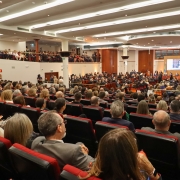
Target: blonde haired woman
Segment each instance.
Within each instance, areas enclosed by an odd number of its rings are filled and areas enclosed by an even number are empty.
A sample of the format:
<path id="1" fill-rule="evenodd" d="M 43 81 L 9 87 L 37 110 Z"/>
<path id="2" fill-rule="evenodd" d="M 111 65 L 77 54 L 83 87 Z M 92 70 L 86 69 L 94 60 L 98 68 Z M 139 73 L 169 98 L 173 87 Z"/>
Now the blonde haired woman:
<path id="1" fill-rule="evenodd" d="M 7 102 L 13 103 L 12 98 L 13 97 L 12 90 L 4 90 L 1 94 L 1 100 Z"/>
<path id="2" fill-rule="evenodd" d="M 160 110 L 168 111 L 166 110 L 168 110 L 168 106 L 166 102 L 167 101 L 161 100 L 160 100 L 157 105 L 157 109 Z"/>
<path id="3" fill-rule="evenodd" d="M 18 143 L 22 145 L 26 146 L 28 140 L 33 132 L 33 128 L 32 124 L 30 120 L 25 114 L 17 113 L 15 115 L 8 119 L 4 128 L 4 137 L 10 140 L 12 144 L 14 143 Z"/>

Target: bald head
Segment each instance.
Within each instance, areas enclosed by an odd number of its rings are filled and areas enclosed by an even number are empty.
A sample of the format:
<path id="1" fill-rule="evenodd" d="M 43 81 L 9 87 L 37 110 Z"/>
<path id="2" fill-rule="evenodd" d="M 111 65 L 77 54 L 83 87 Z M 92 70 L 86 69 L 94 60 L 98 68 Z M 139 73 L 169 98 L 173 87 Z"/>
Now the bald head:
<path id="1" fill-rule="evenodd" d="M 166 112 L 162 110 L 160 110 L 156 112 L 153 117 L 153 124 L 155 125 L 155 129 L 162 130 L 169 130 L 170 123 L 171 123 L 169 114 Z"/>
<path id="2" fill-rule="evenodd" d="M 64 95 L 62 91 L 58 91 L 57 93 L 56 91 L 56 97 L 59 98 L 64 98 Z"/>
<path id="3" fill-rule="evenodd" d="M 98 97 L 96 96 L 92 96 L 90 102 L 91 100 L 91 105 L 98 106 L 99 105 L 98 101 Z"/>

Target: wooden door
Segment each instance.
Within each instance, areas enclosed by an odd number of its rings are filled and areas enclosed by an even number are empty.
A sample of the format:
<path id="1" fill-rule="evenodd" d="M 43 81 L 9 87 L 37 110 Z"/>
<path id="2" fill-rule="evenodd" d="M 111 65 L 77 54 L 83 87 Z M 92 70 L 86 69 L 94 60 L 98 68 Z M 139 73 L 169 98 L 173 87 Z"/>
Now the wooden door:
<path id="1" fill-rule="evenodd" d="M 111 74 L 113 73 L 117 73 L 117 50 L 103 49 L 102 52 L 102 72 L 107 72 Z"/>
<path id="2" fill-rule="evenodd" d="M 48 81 L 50 81 L 50 77 L 53 75 L 57 77 L 59 80 L 59 73 L 57 72 L 46 72 L 45 75 L 45 80 L 47 78 Z"/>
<path id="3" fill-rule="evenodd" d="M 145 72 L 150 71 L 150 73 L 153 73 L 153 50 L 149 51 L 150 50 L 141 50 L 143 51 L 139 51 L 138 56 L 139 57 L 138 60 L 138 71 L 140 72 L 147 73 Z"/>

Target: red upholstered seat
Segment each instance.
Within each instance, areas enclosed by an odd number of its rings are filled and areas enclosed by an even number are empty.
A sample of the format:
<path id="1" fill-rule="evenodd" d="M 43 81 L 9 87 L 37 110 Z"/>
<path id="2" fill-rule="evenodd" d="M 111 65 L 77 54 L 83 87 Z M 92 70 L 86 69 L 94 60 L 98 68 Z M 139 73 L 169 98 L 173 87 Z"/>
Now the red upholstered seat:
<path id="1" fill-rule="evenodd" d="M 101 121 L 97 121 L 95 125 L 95 129 L 97 140 L 100 141 L 100 140 L 107 132 L 116 128 L 121 128 L 126 129 L 128 130 L 129 128 L 125 126 L 123 126 L 116 124 L 109 123 Z"/>
<path id="2" fill-rule="evenodd" d="M 103 117 L 103 112 L 102 107 L 94 106 L 83 106 L 83 111 L 84 113 L 87 117 L 88 118 L 92 120 L 93 121 L 93 125 L 94 125 L 96 121 L 101 121 Z"/>
<path id="3" fill-rule="evenodd" d="M 93 127 L 92 122 L 90 119 L 78 117 L 68 115 L 64 118 L 67 120 L 66 129 L 66 136 L 64 140 L 66 142 L 74 143 L 81 142 L 85 144 L 89 149 L 90 153 L 90 155 L 94 156 L 96 152 L 97 148 L 96 136 L 95 135 Z"/>
<path id="4" fill-rule="evenodd" d="M 141 129 L 143 127 L 150 127 L 154 128 L 154 126 L 152 122 L 152 119 L 153 117 L 149 115 L 140 114 L 136 113 L 130 113 L 130 117 L 129 119 L 134 125 L 136 129 Z"/>
<path id="5" fill-rule="evenodd" d="M 40 109 L 39 108 L 35 108 L 23 106 L 22 108 L 21 106 L 21 112 L 27 115 L 31 121 L 33 125 L 33 127 L 35 132 L 39 132 L 38 128 L 38 124 L 37 121 L 40 115 L 39 112 L 40 114 Z"/>
<path id="6" fill-rule="evenodd" d="M 63 177 L 63 179 L 68 180 L 79 180 L 78 176 L 84 177 L 87 176 L 87 172 L 85 172 L 77 168 L 70 165 L 66 165 L 66 167 L 65 165 L 61 174 L 61 177 Z M 86 179 L 89 180 L 101 180 L 100 178 L 92 176 L 92 177 Z"/>
<path id="7" fill-rule="evenodd" d="M 166 177 L 168 179 L 175 180 L 180 179 L 180 175 L 179 160 L 180 155 L 179 142 L 177 137 L 175 136 L 162 134 L 158 134 L 154 132 L 150 132 L 145 130 L 141 130 L 137 129 L 135 133 L 136 134 L 138 146 L 139 150 L 144 150 L 147 155 L 147 156 L 155 168 L 156 168 L 158 172 L 162 174 L 162 177 Z"/>
<path id="8" fill-rule="evenodd" d="M 14 174 L 11 166 L 10 160 L 8 154 L 8 150 L 11 146 L 12 145 L 10 141 L 8 139 L 1 137 L 0 138 L 0 179 L 7 179 L 14 178 Z"/>
<path id="9" fill-rule="evenodd" d="M 59 180 L 60 178 L 60 169 L 56 159 L 53 158 L 39 153 L 25 147 L 19 144 L 15 143 L 9 150 L 10 158 L 12 162 L 12 164 L 20 179 L 29 180 Z"/>

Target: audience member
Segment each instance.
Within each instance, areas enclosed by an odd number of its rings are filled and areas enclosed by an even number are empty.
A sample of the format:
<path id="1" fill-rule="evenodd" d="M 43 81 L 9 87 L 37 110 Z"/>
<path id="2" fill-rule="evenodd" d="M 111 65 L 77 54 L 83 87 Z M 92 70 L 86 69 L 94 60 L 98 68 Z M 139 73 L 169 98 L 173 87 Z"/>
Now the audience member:
<path id="1" fill-rule="evenodd" d="M 21 144 L 22 145 L 26 146 L 27 143 L 29 138 L 30 138 L 32 133 L 33 133 L 33 128 L 32 124 L 30 120 L 25 114 L 17 113 L 16 114 L 8 119 L 5 126 L 4 131 L 4 137 L 10 140 L 12 144 L 17 143 Z"/>
<path id="2" fill-rule="evenodd" d="M 91 156 L 88 155 L 88 149 L 82 144 L 78 145 L 76 144 L 64 143 L 62 139 L 64 138 L 66 134 L 66 130 L 65 126 L 66 122 L 57 113 L 50 111 L 49 111 L 40 116 L 38 120 L 38 125 L 39 131 L 46 137 L 39 137 L 34 140 L 31 147 L 34 150 L 52 157 L 56 159 L 57 159 L 58 162 L 61 169 L 67 164 L 69 164 L 83 170 L 88 170 L 90 164 L 95 161 L 94 160 Z"/>
<path id="3" fill-rule="evenodd" d="M 92 91 L 90 90 L 88 90 L 85 95 L 85 99 L 90 100 L 93 95 Z"/>
<path id="4" fill-rule="evenodd" d="M 57 97 L 55 98 L 64 98 L 64 93 L 61 91 L 57 91 L 55 96 Z"/>
<path id="5" fill-rule="evenodd" d="M 124 114 L 124 106 L 122 102 L 118 100 L 116 101 L 114 101 L 111 105 L 111 111 L 110 111 L 112 116 L 111 118 L 107 117 L 104 117 L 102 120 L 102 121 L 110 123 L 117 124 L 124 126 L 127 126 L 131 131 L 135 131 L 133 123 L 132 123 L 129 121 L 122 119 L 122 118 Z"/>
<path id="6" fill-rule="evenodd" d="M 36 95 L 37 97 L 36 90 L 35 88 L 30 88 L 28 91 L 28 96 L 30 97 L 34 97 L 35 99 Z"/>
<path id="7" fill-rule="evenodd" d="M 12 90 L 7 90 L 9 89 L 2 91 L 1 96 L 1 100 L 9 103 L 13 103 L 12 99 L 13 93 L 12 95 Z"/>
<path id="8" fill-rule="evenodd" d="M 147 102 L 145 100 L 141 100 L 138 104 L 137 110 L 136 113 L 141 114 L 147 115 L 151 115 L 150 111 L 149 113 L 149 108 Z"/>
<path id="9" fill-rule="evenodd" d="M 46 100 L 50 99 L 49 98 L 49 91 L 47 89 L 43 89 L 40 94 L 40 98 L 44 98 Z"/>
<path id="10" fill-rule="evenodd" d="M 66 108 L 66 102 L 64 98 L 58 98 L 57 100 L 56 98 L 54 110 L 63 118 L 64 117 L 63 113 Z"/>
<path id="11" fill-rule="evenodd" d="M 141 129 L 145 130 L 155 132 L 159 134 L 162 134 L 173 135 L 179 138 L 180 141 L 180 134 L 178 133 L 173 133 L 169 132 L 169 130 L 171 122 L 170 117 L 168 113 L 162 110 L 160 110 L 158 111 L 153 115 L 153 119 L 152 122 L 155 127 L 155 129 L 148 127 L 144 127 Z"/>
<path id="12" fill-rule="evenodd" d="M 75 98 L 73 102 L 71 103 L 76 104 L 81 104 L 82 106 L 84 105 L 80 103 L 80 102 L 82 98 L 82 96 L 80 92 L 76 92 L 78 93 L 75 93 L 74 98 Z"/>
<path id="13" fill-rule="evenodd" d="M 180 120 L 180 101 L 176 100 L 173 100 L 170 104 L 169 109 L 170 107 L 170 113 L 169 116 L 170 114 L 170 119 L 173 120 Z"/>
<path id="14" fill-rule="evenodd" d="M 140 180 L 144 180 L 145 178 L 142 172 L 143 171 L 150 178 L 154 180 L 161 180 L 161 179 L 158 173 L 154 178 L 154 173 L 155 169 L 151 163 L 147 158 L 144 152 L 142 151 L 138 153 L 138 149 L 135 138 L 134 134 L 130 131 L 118 128 L 111 131 L 110 131 L 103 136 L 100 141 L 97 153 L 96 160 L 93 165 L 89 172 L 88 176 L 84 178 L 87 178 L 92 176 L 96 176 L 104 180 Z"/>
<path id="15" fill-rule="evenodd" d="M 24 97 L 25 96 L 19 95 L 21 96 L 17 96 L 13 99 L 13 103 L 16 104 L 20 104 L 21 106 L 25 106 L 26 104 Z"/>
<path id="16" fill-rule="evenodd" d="M 43 98 L 37 98 L 36 101 L 35 105 L 37 105 L 35 106 L 41 110 L 50 110 L 46 108 L 46 100 Z"/>
<path id="17" fill-rule="evenodd" d="M 166 101 L 162 100 L 160 100 L 157 105 L 157 109 L 160 110 L 168 111 L 166 110 L 168 110 L 168 106 Z"/>

